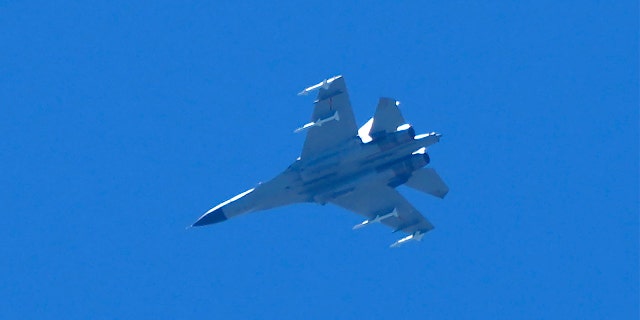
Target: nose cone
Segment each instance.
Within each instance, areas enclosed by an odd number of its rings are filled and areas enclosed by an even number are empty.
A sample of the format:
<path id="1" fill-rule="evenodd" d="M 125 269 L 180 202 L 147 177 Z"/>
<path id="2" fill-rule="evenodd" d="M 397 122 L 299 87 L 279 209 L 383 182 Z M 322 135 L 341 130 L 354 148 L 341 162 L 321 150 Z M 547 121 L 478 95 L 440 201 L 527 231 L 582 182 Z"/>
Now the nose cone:
<path id="1" fill-rule="evenodd" d="M 227 218 L 221 208 L 218 208 L 218 209 L 208 212 L 201 216 L 192 226 L 194 227 L 201 226 L 218 223 L 227 220 Z"/>

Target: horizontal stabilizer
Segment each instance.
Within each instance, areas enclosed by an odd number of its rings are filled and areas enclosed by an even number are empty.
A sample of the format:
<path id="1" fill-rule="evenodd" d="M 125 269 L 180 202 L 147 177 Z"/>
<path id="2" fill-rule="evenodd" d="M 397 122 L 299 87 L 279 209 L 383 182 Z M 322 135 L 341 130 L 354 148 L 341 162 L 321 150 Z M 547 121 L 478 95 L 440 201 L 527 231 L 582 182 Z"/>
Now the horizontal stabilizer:
<path id="1" fill-rule="evenodd" d="M 407 182 L 405 184 L 410 187 L 431 195 L 441 198 L 445 197 L 449 190 L 448 186 L 447 186 L 434 169 L 430 168 L 424 168 L 414 172 Z"/>

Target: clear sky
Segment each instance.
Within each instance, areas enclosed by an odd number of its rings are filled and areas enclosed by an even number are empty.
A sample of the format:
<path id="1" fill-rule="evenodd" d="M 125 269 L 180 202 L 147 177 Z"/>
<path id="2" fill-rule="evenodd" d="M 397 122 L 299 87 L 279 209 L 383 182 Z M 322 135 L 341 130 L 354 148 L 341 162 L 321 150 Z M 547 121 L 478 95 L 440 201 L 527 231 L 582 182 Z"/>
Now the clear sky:
<path id="1" fill-rule="evenodd" d="M 638 162 L 638 2 L 634 1 L 392 1 L 372 6 L 369 1 L 327 1 L 280 3 L 265 1 L 99 1 L 0 1 L 0 255 L 0 318 L 5 319 L 269 319 L 479 319 L 633 319 L 639 317 Z M 337 74 L 344 74 L 359 125 L 372 115 L 380 95 L 402 100 L 401 110 L 418 132 L 442 132 L 442 142 L 430 148 L 431 162 L 452 189 L 444 201 L 401 187 L 400 191 L 436 226 L 422 241 L 391 250 L 388 245 L 401 237 L 380 225 L 352 231 L 362 218 L 335 206 L 297 205 L 239 217 L 221 224 L 185 231 L 205 210 L 279 173 L 298 156 L 305 136 L 292 131 L 310 120 L 313 97 L 296 97 L 300 89 Z"/>

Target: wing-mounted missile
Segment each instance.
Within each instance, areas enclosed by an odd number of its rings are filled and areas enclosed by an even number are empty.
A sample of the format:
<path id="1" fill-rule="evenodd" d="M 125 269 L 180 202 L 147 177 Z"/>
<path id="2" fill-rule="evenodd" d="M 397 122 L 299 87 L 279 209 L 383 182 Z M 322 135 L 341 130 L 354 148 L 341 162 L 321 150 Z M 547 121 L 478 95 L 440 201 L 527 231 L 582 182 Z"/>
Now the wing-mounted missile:
<path id="1" fill-rule="evenodd" d="M 325 123 L 331 121 L 340 121 L 340 117 L 338 111 L 334 111 L 336 112 L 331 116 L 323 119 L 319 119 L 315 121 L 305 124 L 305 125 L 294 130 L 294 133 L 298 133 L 309 128 L 316 126 L 320 127 L 321 126 Z"/>
<path id="2" fill-rule="evenodd" d="M 424 237 L 425 232 L 416 231 L 416 232 L 395 242 L 389 247 L 393 248 L 398 247 L 407 242 L 412 240 L 419 241 Z"/>
<path id="3" fill-rule="evenodd" d="M 298 96 L 303 96 L 308 94 L 308 93 L 318 89 L 321 88 L 325 89 L 325 90 L 329 88 L 331 82 L 340 77 L 341 76 L 335 76 L 335 77 L 328 79 L 326 79 L 319 83 L 315 85 L 308 87 L 304 89 L 300 92 L 299 91 Z"/>
<path id="4" fill-rule="evenodd" d="M 296 95 L 301 96 L 306 95 L 310 92 L 320 88 L 321 87 L 325 89 L 328 89 L 329 85 L 328 80 L 326 79 L 321 82 L 315 85 L 308 87 L 304 89 Z"/>
<path id="5" fill-rule="evenodd" d="M 394 207 L 393 211 L 387 214 L 381 215 L 377 215 L 375 218 L 366 220 L 361 223 L 354 226 L 353 230 L 359 229 L 370 224 L 374 223 L 378 223 L 385 219 L 392 217 L 398 217 L 398 213 L 396 209 Z"/>
<path id="6" fill-rule="evenodd" d="M 435 141 L 432 143 L 438 142 L 442 136 L 443 135 L 435 132 L 430 132 L 432 133 L 421 134 L 414 136 L 415 141 L 416 140 L 427 139 Z"/>

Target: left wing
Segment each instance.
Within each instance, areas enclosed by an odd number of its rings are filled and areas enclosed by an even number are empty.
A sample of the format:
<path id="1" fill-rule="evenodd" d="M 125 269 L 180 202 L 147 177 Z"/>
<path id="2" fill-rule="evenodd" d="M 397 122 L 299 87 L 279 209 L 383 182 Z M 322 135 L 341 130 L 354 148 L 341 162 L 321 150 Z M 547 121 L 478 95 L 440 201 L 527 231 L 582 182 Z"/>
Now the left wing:
<path id="1" fill-rule="evenodd" d="M 368 218 L 362 225 L 372 222 L 380 222 L 390 227 L 395 231 L 402 231 L 411 234 L 417 233 L 422 234 L 434 228 L 432 224 L 423 216 L 401 195 L 393 188 L 381 183 L 379 184 L 362 185 L 357 187 L 352 191 L 344 195 L 329 201 L 330 202 Z"/>
<path id="2" fill-rule="evenodd" d="M 308 131 L 301 155 L 301 159 L 311 159 L 357 136 L 357 128 L 353 112 L 350 103 L 345 82 L 343 76 L 336 76 L 321 83 L 303 90 L 300 94 L 305 94 L 310 91 L 317 89 L 318 91 L 317 99 L 314 104 L 314 108 L 310 122 L 298 130 L 308 129 Z"/>

